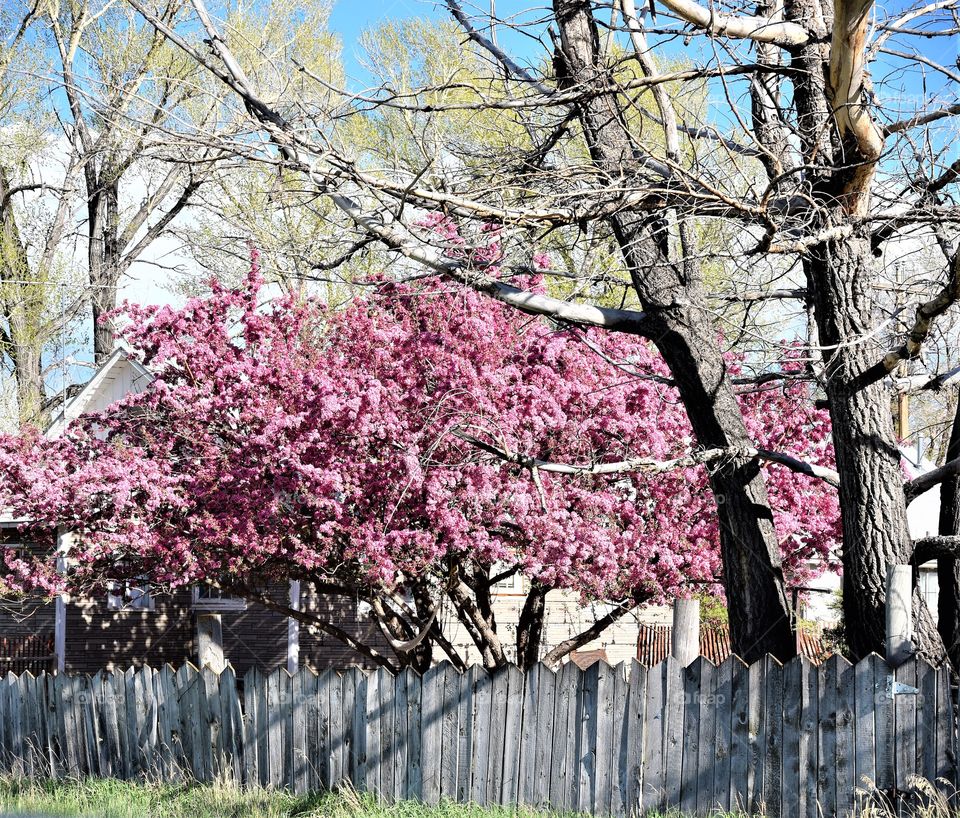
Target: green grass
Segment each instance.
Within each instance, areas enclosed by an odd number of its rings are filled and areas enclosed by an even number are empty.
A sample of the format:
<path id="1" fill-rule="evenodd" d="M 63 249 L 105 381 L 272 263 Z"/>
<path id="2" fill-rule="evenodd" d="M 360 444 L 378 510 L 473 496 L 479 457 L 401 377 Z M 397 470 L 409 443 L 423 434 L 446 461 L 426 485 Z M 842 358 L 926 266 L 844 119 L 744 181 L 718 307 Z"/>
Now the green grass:
<path id="1" fill-rule="evenodd" d="M 434 808 L 410 801 L 389 805 L 382 804 L 349 788 L 335 792 L 299 798 L 286 792 L 261 790 L 243 791 L 229 784 L 201 785 L 139 784 L 97 779 L 33 783 L 20 779 L 0 776 L 0 816 L 43 816 L 47 818 L 563 818 L 559 813 L 538 812 L 530 809 L 482 808 L 475 805 L 443 804 Z M 865 800 L 854 813 L 854 818 L 897 818 L 905 814 L 913 818 L 960 818 L 955 795 L 948 800 L 929 782 L 915 779 L 914 786 L 923 797 L 902 815 L 881 797 Z M 742 813 L 714 813 L 709 818 L 746 818 Z M 678 813 L 672 812 L 659 818 L 684 818 Z"/>
<path id="2" fill-rule="evenodd" d="M 78 818 L 85 816 L 100 818 L 476 818 L 506 818 L 511 815 L 526 818 L 547 818 L 547 814 L 529 810 L 485 809 L 472 805 L 445 804 L 433 808 L 412 802 L 385 805 L 377 804 L 373 799 L 350 790 L 305 797 L 296 797 L 287 793 L 261 790 L 243 791 L 229 785 L 179 786 L 155 784 L 134 784 L 111 780 L 92 780 L 36 783 L 0 777 L 0 816 L 7 813 Z"/>

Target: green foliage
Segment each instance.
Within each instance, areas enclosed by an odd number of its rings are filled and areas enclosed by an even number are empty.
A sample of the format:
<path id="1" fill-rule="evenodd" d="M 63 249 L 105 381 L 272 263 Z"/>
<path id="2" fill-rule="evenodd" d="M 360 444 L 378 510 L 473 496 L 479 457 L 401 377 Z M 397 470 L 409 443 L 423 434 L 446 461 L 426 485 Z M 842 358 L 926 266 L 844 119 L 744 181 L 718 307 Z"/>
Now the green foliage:
<path id="1" fill-rule="evenodd" d="M 373 168 L 385 166 L 419 174 L 426 163 L 429 168 L 428 181 L 435 184 L 442 178 L 453 184 L 472 175 L 484 179 L 490 192 L 507 183 L 503 176 L 505 155 L 516 160 L 534 147 L 518 113 L 499 110 L 456 110 L 426 113 L 386 108 L 366 117 L 366 139 L 343 147 Z M 416 92 L 419 103 L 432 105 L 477 102 L 483 95 L 504 96 L 508 91 L 502 82 L 490 77 L 489 64 L 462 35 L 454 21 L 437 22 L 423 19 L 387 22 L 365 33 L 361 40 L 367 63 L 378 82 L 402 95 Z"/>
<path id="2" fill-rule="evenodd" d="M 711 626 L 716 626 L 728 623 L 729 619 L 728 614 L 728 610 L 724 599 L 718 596 L 713 595 L 706 593 L 699 595 L 700 603 L 700 619 L 702 625 Z"/>

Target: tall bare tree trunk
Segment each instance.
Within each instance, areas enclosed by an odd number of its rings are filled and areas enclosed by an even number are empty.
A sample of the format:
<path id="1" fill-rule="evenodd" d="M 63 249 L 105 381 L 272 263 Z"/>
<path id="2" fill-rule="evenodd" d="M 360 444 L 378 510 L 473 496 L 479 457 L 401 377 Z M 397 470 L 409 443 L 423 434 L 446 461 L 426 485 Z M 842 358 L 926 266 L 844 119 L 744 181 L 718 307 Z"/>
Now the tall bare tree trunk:
<path id="1" fill-rule="evenodd" d="M 838 0 L 834 5 L 818 0 L 793 0 L 786 5 L 787 18 L 817 30 L 834 31 L 829 51 L 822 36 L 795 50 L 792 61 L 800 139 L 805 159 L 812 168 L 810 177 L 819 221 L 811 229 L 847 228 L 846 235 L 816 244 L 804 258 L 824 364 L 824 385 L 830 408 L 834 447 L 841 480 L 839 494 L 843 533 L 842 553 L 844 613 L 850 647 L 855 657 L 883 651 L 885 631 L 885 580 L 889 565 L 909 562 L 911 554 L 901 462 L 887 390 L 871 373 L 886 351 L 872 326 L 870 293 L 876 278 L 876 265 L 869 233 L 853 221 L 867 212 L 871 186 L 883 139 L 870 116 L 861 75 L 870 0 Z M 916 634 L 919 652 L 935 661 L 943 656 L 942 643 L 925 608 L 915 605 L 918 615 Z"/>
<path id="2" fill-rule="evenodd" d="M 751 445 L 718 342 L 719 333 L 706 306 L 699 267 L 686 251 L 679 260 L 671 250 L 677 226 L 654 217 L 624 210 L 610 221 L 645 313 L 660 330 L 653 339 L 670 368 L 700 446 L 745 448 Z M 725 590 L 729 605 L 733 649 L 746 660 L 752 661 L 768 653 L 785 659 L 795 654 L 789 602 L 785 590 L 777 539 L 762 473 L 756 461 L 735 457 L 711 470 L 711 485 L 717 501 Z M 644 151 L 633 141 L 600 54 L 598 32 L 588 0 L 555 0 L 554 7 L 561 34 L 561 82 L 586 91 L 577 109 L 596 168 L 608 180 L 627 177 L 644 167 Z"/>
<path id="3" fill-rule="evenodd" d="M 44 408 L 46 391 L 42 371 L 42 352 L 40 345 L 33 332 L 26 332 L 27 338 L 24 343 L 14 343 L 11 352 L 11 357 L 15 364 L 15 376 L 17 391 L 18 416 L 21 426 L 33 426 L 41 428 L 45 425 Z M 15 320 L 11 326 L 21 323 Z M 20 334 L 14 329 L 11 334 Z"/>
<path id="4" fill-rule="evenodd" d="M 118 181 L 108 163 L 104 162 L 98 172 L 91 162 L 87 173 L 88 195 L 88 263 L 93 325 L 94 354 L 96 363 L 101 364 L 113 351 L 115 340 L 115 328 L 112 321 L 103 317 L 116 307 L 120 260 L 119 231 Z"/>
<path id="5" fill-rule="evenodd" d="M 13 366 L 17 395 L 18 418 L 21 424 L 41 426 L 45 391 L 42 369 L 42 335 L 39 325 L 44 317 L 43 281 L 33 281 L 35 275 L 23 244 L 9 194 L 10 184 L 6 172 L 0 168 L 0 265 L 0 304 L 6 324 L 6 331 L 0 334 L 0 340 Z"/>
<path id="6" fill-rule="evenodd" d="M 865 236 L 825 244 L 811 254 L 808 264 L 820 340 L 824 348 L 825 387 L 829 402 L 837 464 L 841 479 L 839 494 L 843 532 L 842 550 L 844 611 L 851 649 L 858 658 L 872 651 L 883 652 L 885 632 L 885 579 L 888 565 L 909 562 L 910 548 L 901 462 L 887 391 L 881 382 L 863 385 L 860 378 L 885 352 L 878 340 L 869 341 L 870 315 L 865 294 L 874 266 L 869 239 Z"/>

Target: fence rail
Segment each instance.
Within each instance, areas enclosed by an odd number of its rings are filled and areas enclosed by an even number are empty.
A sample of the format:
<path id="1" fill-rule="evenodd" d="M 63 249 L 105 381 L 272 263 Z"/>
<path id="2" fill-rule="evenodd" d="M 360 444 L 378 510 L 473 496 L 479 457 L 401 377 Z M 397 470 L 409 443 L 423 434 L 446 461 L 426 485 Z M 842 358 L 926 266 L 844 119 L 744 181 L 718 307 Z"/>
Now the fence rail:
<path id="1" fill-rule="evenodd" d="M 819 666 L 802 657 L 783 665 L 769 657 L 749 667 L 733 656 L 717 667 L 701 658 L 685 669 L 671 657 L 650 670 L 635 662 L 614 667 L 599 662 L 582 671 L 571 662 L 555 672 L 540 665 L 525 673 L 512 666 L 491 674 L 476 666 L 462 674 L 443 663 L 421 675 L 408 670 L 395 677 L 386 671 L 250 671 L 242 678 L 242 693 L 232 668 L 218 674 L 188 665 L 81 676 L 24 673 L 0 678 L 0 771 L 34 778 L 84 775 L 210 781 L 223 775 L 244 784 L 288 788 L 300 794 L 346 782 L 387 799 L 416 798 L 433 804 L 442 798 L 486 804 L 521 804 L 618 816 L 673 807 L 699 814 L 738 806 L 770 815 L 811 816 L 842 814 L 854 807 L 854 790 L 871 782 L 883 790 L 908 790 L 912 775 L 956 780 L 956 732 L 948 669 L 913 660 L 892 671 L 881 657 L 870 656 L 854 666 L 836 655 Z"/>

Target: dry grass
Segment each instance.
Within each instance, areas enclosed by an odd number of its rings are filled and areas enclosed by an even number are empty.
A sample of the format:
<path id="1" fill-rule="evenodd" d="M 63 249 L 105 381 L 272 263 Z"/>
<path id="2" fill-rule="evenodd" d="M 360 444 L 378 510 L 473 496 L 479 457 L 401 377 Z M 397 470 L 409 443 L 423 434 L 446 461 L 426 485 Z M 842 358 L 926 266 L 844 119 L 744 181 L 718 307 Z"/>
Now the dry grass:
<path id="1" fill-rule="evenodd" d="M 0 778 L 0 815 L 56 816 L 60 818 L 242 818 L 399 818 L 503 818 L 518 815 L 528 818 L 545 818 L 546 814 L 527 810 L 486 809 L 473 805 L 444 804 L 437 807 L 429 807 L 413 802 L 384 805 L 349 788 L 307 797 L 297 797 L 285 792 L 261 790 L 243 790 L 227 784 L 181 786 L 158 784 L 135 784 L 113 780 L 93 780 L 33 783 L 20 779 Z"/>
<path id="2" fill-rule="evenodd" d="M 489 808 L 448 803 L 432 807 L 410 801 L 387 805 L 347 787 L 332 792 L 299 798 L 283 791 L 242 790 L 228 783 L 204 785 L 137 784 L 112 780 L 85 779 L 81 781 L 31 782 L 21 779 L 0 777 L 0 818 L 11 816 L 47 816 L 59 818 L 198 818 L 506 818 L 560 818 L 558 814 L 525 809 Z M 918 778 L 912 782 L 915 795 L 909 811 L 899 811 L 887 797 L 858 790 L 858 808 L 852 818 L 960 818 L 957 791 L 947 782 L 933 783 Z M 722 813 L 717 811 L 710 818 L 746 818 L 745 813 Z M 670 813 L 659 818 L 684 818 L 678 813 Z"/>

